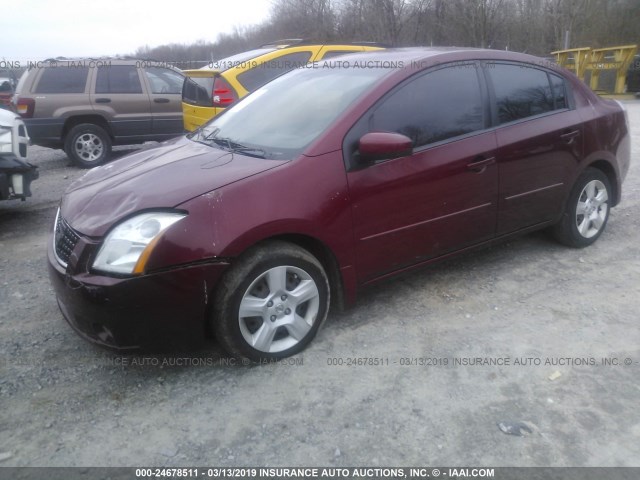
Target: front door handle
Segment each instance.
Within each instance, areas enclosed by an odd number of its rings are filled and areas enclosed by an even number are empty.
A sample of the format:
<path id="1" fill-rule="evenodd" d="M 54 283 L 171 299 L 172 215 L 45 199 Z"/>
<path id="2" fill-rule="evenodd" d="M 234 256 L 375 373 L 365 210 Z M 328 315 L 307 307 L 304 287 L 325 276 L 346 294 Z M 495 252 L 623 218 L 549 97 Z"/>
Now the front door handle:
<path id="1" fill-rule="evenodd" d="M 110 103 L 111 101 L 111 99 L 109 98 L 96 98 L 95 101 L 95 103 Z"/>
<path id="2" fill-rule="evenodd" d="M 165 98 L 154 98 L 154 102 L 157 103 L 169 103 L 170 101 L 169 99 Z"/>
<path id="3" fill-rule="evenodd" d="M 580 135 L 580 131 L 579 130 L 575 130 L 575 131 L 568 132 L 560 135 L 560 137 L 565 143 L 570 144 Z"/>
<path id="4" fill-rule="evenodd" d="M 487 166 L 494 164 L 496 161 L 496 157 L 489 157 L 487 158 L 483 156 L 479 156 L 472 162 L 467 165 L 467 169 L 474 172 L 478 173 L 482 173 L 485 171 Z"/>

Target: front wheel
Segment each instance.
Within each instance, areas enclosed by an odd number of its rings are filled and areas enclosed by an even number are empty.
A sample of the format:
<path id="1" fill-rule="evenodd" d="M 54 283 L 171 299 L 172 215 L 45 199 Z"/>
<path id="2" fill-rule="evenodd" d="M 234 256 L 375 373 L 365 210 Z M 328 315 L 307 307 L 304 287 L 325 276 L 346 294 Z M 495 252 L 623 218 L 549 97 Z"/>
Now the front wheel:
<path id="1" fill-rule="evenodd" d="M 604 230 L 608 220 L 610 209 L 611 187 L 607 176 L 599 170 L 594 168 L 588 168 L 579 176 L 572 190 L 563 216 L 559 223 L 553 227 L 553 233 L 557 240 L 566 245 L 578 248 L 589 246 L 597 240 Z"/>
<path id="2" fill-rule="evenodd" d="M 307 251 L 295 245 L 279 241 L 272 241 L 247 252 L 231 269 L 221 281 L 220 287 L 216 295 L 212 321 L 217 340 L 228 353 L 234 356 L 256 361 L 288 357 L 301 351 L 311 342 L 328 313 L 329 305 L 329 285 L 327 276 L 320 262 Z"/>
<path id="3" fill-rule="evenodd" d="M 87 123 L 77 125 L 72 128 L 65 137 L 64 150 L 73 163 L 82 168 L 92 168 L 102 164 L 109 158 L 111 151 L 111 139 L 105 130 L 99 126 Z"/>

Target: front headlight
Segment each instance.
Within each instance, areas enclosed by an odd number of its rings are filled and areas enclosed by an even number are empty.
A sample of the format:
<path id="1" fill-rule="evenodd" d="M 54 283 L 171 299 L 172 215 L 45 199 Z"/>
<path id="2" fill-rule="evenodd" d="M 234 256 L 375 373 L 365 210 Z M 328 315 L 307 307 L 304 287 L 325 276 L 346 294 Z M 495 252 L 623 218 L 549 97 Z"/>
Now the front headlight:
<path id="1" fill-rule="evenodd" d="M 159 212 L 140 214 L 121 223 L 108 234 L 103 243 L 93 264 L 94 269 L 107 272 L 125 274 L 138 274 L 143 273 L 146 262 L 152 250 L 164 231 L 173 224 L 187 215 L 181 213 Z"/>

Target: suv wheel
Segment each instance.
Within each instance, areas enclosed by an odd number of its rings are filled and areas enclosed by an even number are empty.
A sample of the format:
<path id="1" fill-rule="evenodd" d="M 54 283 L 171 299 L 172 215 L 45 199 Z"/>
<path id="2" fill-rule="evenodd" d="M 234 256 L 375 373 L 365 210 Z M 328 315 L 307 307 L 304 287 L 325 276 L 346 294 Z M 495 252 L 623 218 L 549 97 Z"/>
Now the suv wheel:
<path id="1" fill-rule="evenodd" d="M 68 133 L 65 139 L 64 148 L 67 155 L 72 161 L 76 165 L 82 168 L 91 168 L 100 165 L 106 161 L 110 155 L 111 151 L 111 141 L 109 136 L 102 127 L 92 124 L 80 124 L 73 127 Z"/>

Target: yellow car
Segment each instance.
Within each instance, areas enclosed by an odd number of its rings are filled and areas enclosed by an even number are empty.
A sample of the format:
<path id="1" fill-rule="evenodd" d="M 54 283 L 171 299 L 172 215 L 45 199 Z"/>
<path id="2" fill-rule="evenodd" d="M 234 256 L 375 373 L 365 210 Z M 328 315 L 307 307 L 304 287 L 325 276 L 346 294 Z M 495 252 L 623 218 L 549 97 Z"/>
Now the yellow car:
<path id="1" fill-rule="evenodd" d="M 182 98 L 183 121 L 185 130 L 193 131 L 251 92 L 284 73 L 301 66 L 317 61 L 331 58 L 345 54 L 385 48 L 372 42 L 366 42 L 347 44 L 310 44 L 300 40 L 283 40 L 220 60 L 197 70 L 183 70 L 187 77 L 183 85 Z"/>

